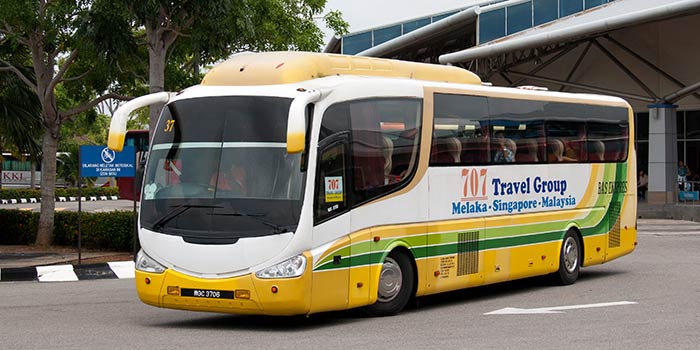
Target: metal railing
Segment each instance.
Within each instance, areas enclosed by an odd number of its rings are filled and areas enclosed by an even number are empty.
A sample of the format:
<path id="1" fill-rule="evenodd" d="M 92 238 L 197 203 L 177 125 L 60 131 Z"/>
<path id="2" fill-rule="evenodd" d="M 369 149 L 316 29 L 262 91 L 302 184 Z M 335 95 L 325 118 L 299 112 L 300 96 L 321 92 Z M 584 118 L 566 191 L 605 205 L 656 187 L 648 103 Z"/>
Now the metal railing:
<path id="1" fill-rule="evenodd" d="M 700 205 L 700 181 L 695 181 L 682 180 L 678 181 L 679 191 L 679 203 L 686 204 L 691 204 Z"/>

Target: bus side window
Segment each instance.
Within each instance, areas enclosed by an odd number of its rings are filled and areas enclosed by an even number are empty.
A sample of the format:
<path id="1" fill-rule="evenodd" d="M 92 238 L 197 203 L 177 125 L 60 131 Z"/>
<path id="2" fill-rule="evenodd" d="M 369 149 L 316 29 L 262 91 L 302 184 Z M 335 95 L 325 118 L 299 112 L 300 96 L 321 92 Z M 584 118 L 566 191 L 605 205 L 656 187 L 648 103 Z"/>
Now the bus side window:
<path id="1" fill-rule="evenodd" d="M 614 162 L 623 161 L 627 158 L 628 126 L 626 123 L 616 122 L 589 122 L 587 126 L 587 135 L 589 154 L 589 160 L 592 162 Z"/>
<path id="2" fill-rule="evenodd" d="M 444 166 L 485 164 L 489 163 L 489 148 L 488 105 L 487 98 L 482 96 L 436 93 L 434 97 L 434 112 L 433 137 L 431 148 L 430 166 Z"/>
<path id="3" fill-rule="evenodd" d="M 353 165 L 352 180 L 353 206 L 358 205 L 386 194 L 390 192 L 407 182 L 417 165 L 420 137 L 420 123 L 422 107 L 420 101 L 416 99 L 372 99 L 350 102 L 349 107 L 351 126 L 351 160 Z"/>
<path id="4" fill-rule="evenodd" d="M 547 123 L 546 129 L 547 133 L 547 141 L 549 154 L 548 159 L 549 162 L 586 162 L 588 158 L 586 143 L 585 124 L 584 120 L 578 121 L 549 120 Z"/>

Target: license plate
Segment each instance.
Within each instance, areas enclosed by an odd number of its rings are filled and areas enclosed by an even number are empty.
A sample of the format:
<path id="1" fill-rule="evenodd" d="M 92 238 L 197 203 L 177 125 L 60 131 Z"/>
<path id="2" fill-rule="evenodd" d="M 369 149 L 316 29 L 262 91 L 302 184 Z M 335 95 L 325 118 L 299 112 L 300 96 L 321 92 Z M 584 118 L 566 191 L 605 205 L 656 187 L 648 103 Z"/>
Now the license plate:
<path id="1" fill-rule="evenodd" d="M 181 288 L 181 296 L 194 297 L 201 298 L 224 299 L 234 299 L 234 292 L 232 291 L 215 290 L 197 289 L 193 289 Z"/>

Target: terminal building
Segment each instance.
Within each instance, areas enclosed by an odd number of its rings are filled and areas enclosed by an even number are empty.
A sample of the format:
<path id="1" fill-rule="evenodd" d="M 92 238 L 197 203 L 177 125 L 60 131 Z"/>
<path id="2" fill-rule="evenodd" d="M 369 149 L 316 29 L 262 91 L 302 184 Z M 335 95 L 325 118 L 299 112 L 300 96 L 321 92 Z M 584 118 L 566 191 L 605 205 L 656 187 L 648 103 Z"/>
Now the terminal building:
<path id="1" fill-rule="evenodd" d="M 680 160 L 691 170 L 687 180 L 700 180 L 700 40 L 690 38 L 700 32 L 700 0 L 510 0 L 466 1 L 463 8 L 353 33 L 330 40 L 324 52 L 406 60 L 458 66 L 478 74 L 482 80 L 497 86 L 513 86 L 534 85 L 557 91 L 592 93 L 618 96 L 627 100 L 635 111 L 635 136 L 639 169 L 649 173 L 648 201 L 653 204 L 678 202 L 680 190 L 696 189 L 688 184 L 679 184 L 678 169 Z"/>

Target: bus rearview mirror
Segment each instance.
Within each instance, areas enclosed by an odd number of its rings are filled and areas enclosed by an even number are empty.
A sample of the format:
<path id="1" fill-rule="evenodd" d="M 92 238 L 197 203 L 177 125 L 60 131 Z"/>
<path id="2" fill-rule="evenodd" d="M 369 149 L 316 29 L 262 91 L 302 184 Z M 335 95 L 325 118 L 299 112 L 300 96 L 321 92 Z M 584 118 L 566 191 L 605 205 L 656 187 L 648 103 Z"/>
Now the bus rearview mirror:
<path id="1" fill-rule="evenodd" d="M 299 91 L 304 93 L 300 96 L 295 98 L 292 102 L 290 107 L 288 119 L 287 142 L 287 152 L 291 154 L 299 153 L 304 151 L 306 144 L 306 129 L 307 127 L 306 108 L 309 103 L 315 102 L 322 96 L 319 90 L 307 90 L 299 89 Z"/>

